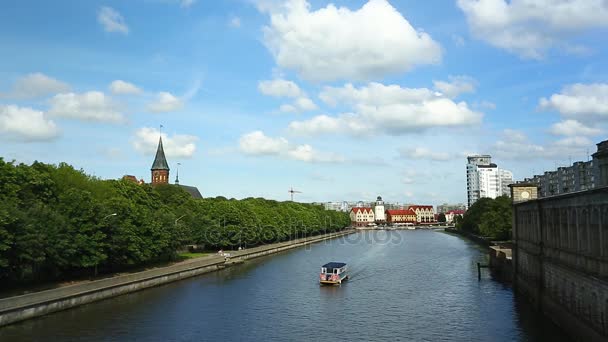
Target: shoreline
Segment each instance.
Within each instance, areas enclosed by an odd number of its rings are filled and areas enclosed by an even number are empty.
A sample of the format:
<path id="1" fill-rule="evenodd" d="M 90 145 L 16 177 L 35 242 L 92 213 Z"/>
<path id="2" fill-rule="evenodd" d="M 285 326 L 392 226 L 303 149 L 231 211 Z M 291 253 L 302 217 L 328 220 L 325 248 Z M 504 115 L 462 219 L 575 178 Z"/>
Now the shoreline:
<path id="1" fill-rule="evenodd" d="M 230 252 L 231 258 L 226 260 L 220 255 L 203 257 L 164 267 L 82 283 L 74 284 L 48 290 L 0 299 L 0 327 L 63 310 L 105 299 L 188 278 L 233 266 L 240 261 L 264 256 L 355 233 L 357 231 L 350 229 L 346 229 L 341 231 L 289 241 L 260 246 L 245 250 Z"/>

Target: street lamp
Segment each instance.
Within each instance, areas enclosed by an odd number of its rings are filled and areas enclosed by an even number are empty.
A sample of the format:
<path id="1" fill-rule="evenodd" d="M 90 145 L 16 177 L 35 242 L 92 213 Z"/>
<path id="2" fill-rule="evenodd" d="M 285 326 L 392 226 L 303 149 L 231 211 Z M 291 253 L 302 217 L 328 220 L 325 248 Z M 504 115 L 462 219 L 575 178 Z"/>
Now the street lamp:
<path id="1" fill-rule="evenodd" d="M 175 220 L 175 227 L 177 227 L 177 224 L 179 220 L 180 220 L 185 216 L 187 215 L 183 215 L 181 216 Z"/>
<path id="2" fill-rule="evenodd" d="M 113 214 L 106 215 L 106 216 L 101 219 L 104 220 L 109 217 L 112 216 L 117 216 L 117 213 L 111 213 Z"/>

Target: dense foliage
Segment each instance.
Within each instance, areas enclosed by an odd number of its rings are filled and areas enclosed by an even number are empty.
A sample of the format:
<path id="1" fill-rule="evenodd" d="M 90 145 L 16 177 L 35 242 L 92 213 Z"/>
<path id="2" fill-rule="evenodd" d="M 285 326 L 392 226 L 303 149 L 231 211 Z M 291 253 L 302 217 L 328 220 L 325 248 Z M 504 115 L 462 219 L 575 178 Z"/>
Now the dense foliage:
<path id="1" fill-rule="evenodd" d="M 348 214 L 325 210 L 320 206 L 288 202 L 279 202 L 257 198 L 237 200 L 220 197 L 195 200 L 179 187 L 171 185 L 156 186 L 142 185 L 126 180 L 101 180 L 90 176 L 66 164 L 56 166 L 36 162 L 31 165 L 9 163 L 0 158 L 0 283 L 37 280 L 51 280 L 100 271 L 109 272 L 157 261 L 171 259 L 179 247 L 188 244 L 204 245 L 208 249 L 251 246 L 342 229 L 349 224 Z"/>
<path id="2" fill-rule="evenodd" d="M 486 198 L 482 198 L 475 202 L 467 211 L 461 220 L 456 221 L 457 228 L 473 234 L 480 235 L 495 240 L 507 240 L 511 238 L 512 224 L 512 206 L 510 198 L 502 196 L 495 199 Z"/>

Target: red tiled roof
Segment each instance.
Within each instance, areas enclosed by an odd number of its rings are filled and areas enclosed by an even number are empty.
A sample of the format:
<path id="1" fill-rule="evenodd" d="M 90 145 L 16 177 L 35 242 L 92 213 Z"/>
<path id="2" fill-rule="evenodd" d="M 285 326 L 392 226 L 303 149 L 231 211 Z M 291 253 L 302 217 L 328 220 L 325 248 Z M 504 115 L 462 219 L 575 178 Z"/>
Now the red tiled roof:
<path id="1" fill-rule="evenodd" d="M 395 215 L 416 215 L 414 211 L 412 209 L 408 209 L 406 210 L 386 210 L 386 212 L 387 214 L 392 216 Z"/>
<path id="2" fill-rule="evenodd" d="M 361 212 L 359 211 L 363 211 L 365 213 L 370 212 L 374 213 L 373 212 L 372 208 L 366 208 L 358 207 L 354 207 L 356 208 L 352 208 L 352 211 L 356 213 Z"/>
<path id="3" fill-rule="evenodd" d="M 466 211 L 464 210 L 451 210 L 446 213 L 448 214 L 461 215 L 465 214 Z"/>
<path id="4" fill-rule="evenodd" d="M 414 209 L 412 210 L 419 209 L 429 209 L 433 210 L 433 206 L 431 205 L 412 205 L 407 208 L 409 209 Z"/>

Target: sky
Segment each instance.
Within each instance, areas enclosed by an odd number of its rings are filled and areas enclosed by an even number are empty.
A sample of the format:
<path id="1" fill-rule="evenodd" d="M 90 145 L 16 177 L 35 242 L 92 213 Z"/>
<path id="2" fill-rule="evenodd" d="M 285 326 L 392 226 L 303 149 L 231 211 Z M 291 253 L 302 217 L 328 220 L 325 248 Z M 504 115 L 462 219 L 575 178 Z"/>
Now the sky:
<path id="1" fill-rule="evenodd" d="M 197 186 L 204 196 L 234 198 L 261 197 L 288 201 L 290 187 L 303 192 L 295 196 L 296 201 L 370 201 L 380 194 L 388 202 L 429 204 L 466 203 L 466 155 L 490 154 L 498 166 L 512 171 L 516 180 L 589 158 L 599 142 L 607 138 L 608 109 L 608 1 L 600 0 L 334 0 L 210 0 L 48 1 L 21 0 L 0 5 L 0 155 L 5 161 L 68 163 L 98 178 L 117 179 L 128 173 L 150 182 L 150 169 L 161 133 L 173 180 L 179 163 L 180 184 Z"/>

